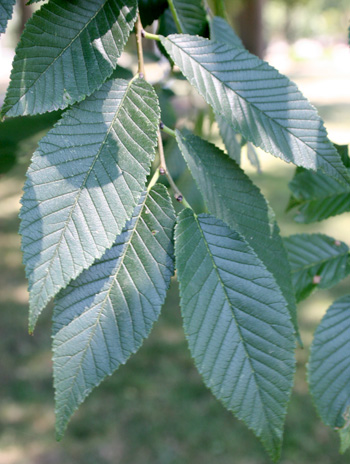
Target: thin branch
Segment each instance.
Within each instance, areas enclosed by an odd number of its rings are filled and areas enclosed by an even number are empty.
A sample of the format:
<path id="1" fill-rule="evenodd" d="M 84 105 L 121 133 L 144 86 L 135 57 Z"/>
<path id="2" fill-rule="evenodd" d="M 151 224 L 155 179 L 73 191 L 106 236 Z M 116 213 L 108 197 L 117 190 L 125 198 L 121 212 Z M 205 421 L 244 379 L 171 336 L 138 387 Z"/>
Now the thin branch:
<path id="1" fill-rule="evenodd" d="M 142 30 L 141 36 L 147 39 L 151 39 L 153 40 L 160 41 L 161 39 L 160 40 L 160 35 L 153 34 L 145 31 L 146 30 Z"/>
<path id="2" fill-rule="evenodd" d="M 168 127 L 162 122 L 160 124 L 160 128 L 162 131 L 175 138 L 176 136 L 176 132 Z"/>
<path id="3" fill-rule="evenodd" d="M 140 17 L 140 13 L 138 15 L 135 27 L 136 33 L 137 52 L 138 60 L 138 72 L 140 77 L 144 78 L 145 76 L 144 58 L 143 54 L 142 39 L 143 34 L 142 33 L 143 29 Z"/>
<path id="4" fill-rule="evenodd" d="M 159 173 L 162 175 L 165 175 L 170 185 L 170 186 L 174 192 L 174 196 L 177 201 L 184 204 L 185 207 L 191 208 L 181 192 L 176 185 L 167 167 L 165 158 L 164 153 L 163 143 L 160 129 L 158 129 L 158 147 L 160 159 Z"/>

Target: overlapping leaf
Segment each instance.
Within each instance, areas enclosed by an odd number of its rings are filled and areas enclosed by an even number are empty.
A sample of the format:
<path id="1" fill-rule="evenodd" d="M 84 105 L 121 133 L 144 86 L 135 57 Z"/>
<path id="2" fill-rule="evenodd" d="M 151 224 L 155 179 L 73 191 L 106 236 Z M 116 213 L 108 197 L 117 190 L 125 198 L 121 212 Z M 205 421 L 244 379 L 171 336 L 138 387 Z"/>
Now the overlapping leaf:
<path id="1" fill-rule="evenodd" d="M 292 195 L 287 210 L 297 208 L 297 213 L 294 219 L 298 222 L 303 223 L 309 223 L 326 219 L 330 217 L 350 211 L 350 184 L 346 185 L 324 174 L 311 172 L 302 168 L 298 168 L 294 177 L 289 185 Z"/>
<path id="2" fill-rule="evenodd" d="M 163 14 L 165 10 L 168 6 L 167 0 L 138 0 L 138 5 L 140 13 L 142 25 L 145 27 L 151 24 Z"/>
<path id="3" fill-rule="evenodd" d="M 6 29 L 8 21 L 12 18 L 13 10 L 16 0 L 2 0 L 0 3 L 0 34 L 4 33 Z"/>
<path id="4" fill-rule="evenodd" d="M 159 118 L 159 109 L 156 95 L 151 86 L 139 79 L 130 82 L 119 79 L 106 82 L 101 89 L 75 107 L 65 113 L 62 119 L 42 140 L 29 168 L 22 202 L 21 223 L 22 245 L 30 292 L 30 330 L 34 327 L 37 317 L 50 299 L 73 278 L 77 277 L 83 269 L 87 268 L 111 246 L 131 215 L 144 188 L 157 139 L 157 129 Z"/>
<path id="5" fill-rule="evenodd" d="M 218 124 L 221 136 L 223 140 L 229 156 L 240 165 L 241 158 L 241 146 L 237 139 L 237 132 L 232 128 L 232 124 L 228 123 L 219 113 L 215 115 Z M 225 43 L 238 48 L 244 48 L 241 41 L 227 22 L 223 18 L 215 17 L 210 22 L 210 33 L 211 39 L 217 42 Z"/>
<path id="6" fill-rule="evenodd" d="M 175 10 L 177 19 L 181 27 L 181 32 L 188 34 L 197 35 L 201 35 L 204 33 L 207 26 L 206 13 L 205 8 L 204 10 L 203 0 L 172 0 L 173 5 Z"/>
<path id="7" fill-rule="evenodd" d="M 261 440 L 273 459 L 277 459 L 280 451 L 284 418 L 293 382 L 294 364 L 294 342 L 293 329 L 286 303 L 273 277 L 244 240 L 221 221 L 209 215 L 194 216 L 188 208 L 180 214 L 175 236 L 175 249 L 184 325 L 191 352 L 206 384 L 218 399 L 248 425 Z"/>
<path id="8" fill-rule="evenodd" d="M 324 423 L 339 430 L 342 443 L 341 449 L 343 452 L 350 443 L 349 437 L 350 433 L 350 318 L 350 294 L 337 300 L 328 310 L 317 329 L 312 343 L 308 373 L 310 389 L 317 410 Z"/>
<path id="9" fill-rule="evenodd" d="M 13 116 L 41 113 L 67 107 L 91 94 L 111 75 L 135 22 L 137 9 L 135 0 L 77 0 L 73 2 L 62 0 L 50 0 L 49 4 L 44 5 L 28 22 L 17 49 L 11 74 L 11 81 L 1 113 Z"/>
<path id="10" fill-rule="evenodd" d="M 241 161 L 241 145 L 238 141 L 236 132 L 233 130 L 231 125 L 227 123 L 225 119 L 221 115 L 216 115 L 215 117 L 219 127 L 220 133 L 226 148 L 227 152 L 231 159 L 233 159 L 239 165 Z"/>
<path id="11" fill-rule="evenodd" d="M 288 304 L 289 309 L 296 331 L 297 327 L 296 307 L 290 268 L 285 250 L 278 226 L 273 213 L 267 202 L 259 190 L 237 164 L 215 146 L 187 132 L 181 133 L 177 130 L 177 139 L 181 150 L 187 162 L 191 172 L 203 196 L 209 211 L 242 235 L 275 278 Z"/>
<path id="12" fill-rule="evenodd" d="M 232 127 L 237 132 L 256 145 L 288 162 L 310 169 L 321 170 L 342 182 L 349 183 L 349 175 L 334 147 L 328 139 L 323 123 L 315 110 L 291 81 L 269 65 L 247 51 L 199 37 L 175 34 L 161 39 L 168 53 L 190 82 L 213 108 L 215 112 L 222 116 Z"/>
<path id="13" fill-rule="evenodd" d="M 288 256 L 292 271 L 292 276 L 297 302 L 306 298 L 317 288 L 329 288 L 335 285 L 343 279 L 350 271 L 348 264 L 349 258 L 349 247 L 344 243 L 322 234 L 296 234 L 284 239 L 284 243 L 288 252 Z"/>
<path id="14" fill-rule="evenodd" d="M 245 49 L 241 40 L 231 27 L 226 20 L 220 17 L 213 17 L 210 22 L 210 35 L 212 40 L 218 42 L 225 43 L 232 47 L 240 48 L 241 49 Z"/>
<path id="15" fill-rule="evenodd" d="M 175 219 L 171 201 L 165 187 L 157 185 L 148 193 L 143 194 L 131 220 L 127 224 L 113 246 L 97 261 L 59 294 L 54 310 L 53 325 L 54 330 L 53 347 L 54 374 L 56 395 L 56 427 L 58 439 L 62 437 L 70 417 L 94 387 L 98 385 L 106 376 L 110 375 L 134 353 L 138 350 L 144 339 L 148 336 L 154 322 L 158 318 L 173 272 L 173 230 Z"/>

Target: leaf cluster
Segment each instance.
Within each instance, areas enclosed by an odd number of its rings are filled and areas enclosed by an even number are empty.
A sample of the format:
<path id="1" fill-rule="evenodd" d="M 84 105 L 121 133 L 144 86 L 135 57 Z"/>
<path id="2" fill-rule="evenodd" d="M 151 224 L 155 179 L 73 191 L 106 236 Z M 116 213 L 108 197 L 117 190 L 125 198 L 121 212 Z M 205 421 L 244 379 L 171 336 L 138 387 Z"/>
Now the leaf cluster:
<path id="1" fill-rule="evenodd" d="M 282 238 L 272 207 L 240 166 L 241 149 L 246 143 L 251 161 L 259 166 L 254 146 L 297 166 L 289 208 L 298 207 L 297 222 L 318 221 L 350 210 L 350 161 L 347 148 L 333 145 L 319 115 L 293 82 L 262 60 L 248 52 L 226 20 L 210 15 L 201 0 L 74 0 L 48 0 L 28 22 L 16 50 L 10 82 L 1 112 L 5 120 L 0 124 L 2 172 L 10 168 L 17 149 L 16 130 L 24 136 L 52 127 L 40 142 L 28 169 L 20 213 L 23 257 L 29 284 L 29 329 L 32 333 L 40 314 L 53 298 L 53 356 L 57 438 L 61 439 L 73 413 L 94 388 L 139 349 L 158 318 L 174 271 L 180 284 L 181 309 L 184 329 L 195 364 L 211 392 L 257 435 L 274 461 L 280 457 L 284 421 L 293 384 L 296 344 L 300 342 L 296 304 L 317 288 L 331 288 L 350 273 L 349 249 L 346 244 L 322 234 L 301 234 Z M 348 296 L 333 304 L 316 332 L 309 367 L 310 389 L 323 422 L 340 430 L 343 452 L 349 444 L 350 376 L 349 368 L 350 304 Z M 212 109 L 212 122 L 217 121 L 225 151 L 181 126 L 175 130 L 163 123 L 179 127 L 171 103 L 171 90 L 147 82 L 144 70 L 142 37 L 158 42 L 160 52 L 168 59 L 171 78 L 187 79 Z M 138 70 L 134 75 L 117 64 L 132 33 L 137 38 Z M 15 2 L 6 0 L 0 6 L 4 11 L 0 26 L 3 33 Z M 159 19 L 157 35 L 141 29 Z M 195 208 L 194 190 L 200 206 Z"/>

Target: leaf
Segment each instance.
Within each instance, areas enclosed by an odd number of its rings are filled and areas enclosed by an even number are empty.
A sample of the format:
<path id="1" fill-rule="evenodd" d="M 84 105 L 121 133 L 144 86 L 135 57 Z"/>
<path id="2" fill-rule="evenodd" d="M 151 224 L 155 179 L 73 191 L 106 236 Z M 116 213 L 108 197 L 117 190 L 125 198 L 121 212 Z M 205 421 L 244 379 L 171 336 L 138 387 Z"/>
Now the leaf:
<path id="1" fill-rule="evenodd" d="M 136 18 L 136 0 L 77 0 L 73 2 L 62 0 L 52 0 L 43 6 L 29 20 L 17 48 L 11 75 L 11 82 L 5 98 L 2 113 L 8 116 L 14 116 L 41 113 L 67 107 L 93 93 L 112 73 L 132 29 Z"/>
<path id="2" fill-rule="evenodd" d="M 272 276 L 241 236 L 227 227 L 223 222 L 209 215 L 194 216 L 191 210 L 187 209 L 180 214 L 175 234 L 175 251 L 185 331 L 192 355 L 205 383 L 225 406 L 248 425 L 260 439 L 274 460 L 278 459 L 281 446 L 283 424 L 293 382 L 294 364 L 293 352 L 295 347 L 292 325 L 285 301 Z"/>
<path id="3" fill-rule="evenodd" d="M 88 395 L 106 376 L 110 375 L 134 353 L 138 350 L 144 340 L 149 334 L 153 324 L 158 318 L 173 272 L 173 245 L 172 241 L 175 218 L 169 195 L 163 186 L 157 184 L 149 194 L 143 194 L 130 220 L 110 250 L 59 294 L 54 311 L 54 332 L 53 343 L 54 381 L 56 393 L 56 430 L 58 439 L 62 438 L 64 431 L 71 416 Z"/>
<path id="4" fill-rule="evenodd" d="M 8 21 L 12 18 L 13 10 L 16 0 L 1 0 L 0 7 L 0 34 L 5 32 L 7 25 Z"/>
<path id="5" fill-rule="evenodd" d="M 187 132 L 181 133 L 177 131 L 176 135 L 179 146 L 194 178 L 203 196 L 210 213 L 222 220 L 230 227 L 240 233 L 253 249 L 259 258 L 273 275 L 287 302 L 294 326 L 297 332 L 296 305 L 287 255 L 274 214 L 267 202 L 259 190 L 239 166 L 219 149 L 213 145 Z"/>
<path id="6" fill-rule="evenodd" d="M 241 145 L 237 139 L 237 134 L 235 130 L 233 130 L 232 125 L 225 120 L 220 114 L 215 114 L 215 118 L 217 121 L 219 128 L 220 134 L 223 140 L 229 156 L 240 165 L 241 162 Z M 210 36 L 213 41 L 224 43 L 241 48 L 245 48 L 239 38 L 234 32 L 230 25 L 223 18 L 215 17 L 210 20 Z"/>
<path id="7" fill-rule="evenodd" d="M 329 288 L 335 285 L 343 279 L 350 271 L 347 267 L 347 263 L 349 256 L 349 247 L 344 243 L 322 234 L 298 234 L 284 238 L 284 243 L 286 247 L 292 271 L 292 276 L 297 302 L 306 298 L 317 288 Z"/>
<path id="8" fill-rule="evenodd" d="M 152 24 L 153 22 L 161 16 L 168 6 L 167 0 L 138 0 L 138 5 L 140 13 L 142 25 L 145 27 Z"/>
<path id="9" fill-rule="evenodd" d="M 350 356 L 350 294 L 337 300 L 327 311 L 316 331 L 311 347 L 310 358 L 308 369 L 308 378 L 311 394 L 318 413 L 325 424 L 339 430 L 342 440 L 342 453 L 349 444 L 350 420 L 349 414 L 350 410 Z"/>
<path id="10" fill-rule="evenodd" d="M 42 140 L 29 168 L 22 202 L 21 221 L 22 246 L 30 292 L 30 330 L 32 330 L 41 311 L 52 297 L 98 258 L 111 246 L 131 215 L 144 189 L 146 180 L 154 155 L 159 117 L 159 109 L 156 95 L 151 86 L 140 79 L 129 82 L 118 79 L 104 84 L 102 88 L 77 106 L 66 112 L 61 120 Z"/>
<path id="11" fill-rule="evenodd" d="M 261 169 L 259 158 L 257 153 L 254 147 L 251 143 L 248 142 L 247 145 L 247 155 L 248 159 L 253 167 L 255 167 L 258 173 L 261 174 L 262 170 Z"/>
<path id="12" fill-rule="evenodd" d="M 330 217 L 350 211 L 350 185 L 345 185 L 333 178 L 321 173 L 316 173 L 298 168 L 293 179 L 289 184 L 292 195 L 287 210 L 297 208 L 297 214 L 294 218 L 296 222 L 303 223 L 309 223 L 326 219 Z"/>
<path id="13" fill-rule="evenodd" d="M 231 125 L 234 130 L 259 147 L 286 161 L 314 170 L 319 169 L 345 183 L 350 183 L 349 175 L 334 147 L 328 139 L 323 123 L 315 110 L 291 81 L 269 65 L 247 51 L 198 37 L 173 34 L 161 40 L 168 53 L 189 81 L 212 107 L 220 115 Z"/>
<path id="14" fill-rule="evenodd" d="M 238 142 L 236 133 L 223 117 L 217 114 L 215 115 L 219 128 L 220 134 L 223 140 L 228 154 L 230 158 L 234 160 L 238 165 L 241 161 L 241 144 Z"/>
<path id="15" fill-rule="evenodd" d="M 207 26 L 206 13 L 203 3 L 203 0 L 171 0 L 173 4 L 176 14 L 177 19 L 180 25 L 182 32 L 187 34 L 198 35 L 203 35 L 205 32 Z"/>
<path id="16" fill-rule="evenodd" d="M 219 42 L 227 44 L 231 47 L 237 47 L 235 48 L 245 49 L 245 48 L 241 40 L 226 20 L 220 17 L 216 16 L 216 17 L 212 18 L 210 22 L 210 36 L 213 41 Z"/>

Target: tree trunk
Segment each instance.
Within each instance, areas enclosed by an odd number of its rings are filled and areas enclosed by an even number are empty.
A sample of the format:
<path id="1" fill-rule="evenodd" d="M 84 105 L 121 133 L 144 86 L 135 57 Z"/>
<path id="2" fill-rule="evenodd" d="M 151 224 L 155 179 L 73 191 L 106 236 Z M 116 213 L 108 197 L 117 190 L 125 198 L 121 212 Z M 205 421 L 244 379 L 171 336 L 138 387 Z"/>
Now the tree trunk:
<path id="1" fill-rule="evenodd" d="M 236 21 L 240 36 L 246 48 L 252 53 L 262 58 L 264 54 L 265 45 L 263 35 L 263 26 L 262 15 L 264 0 L 245 0 L 241 12 L 240 12 Z"/>
<path id="2" fill-rule="evenodd" d="M 18 33 L 19 37 L 22 33 L 24 29 L 25 25 L 27 21 L 31 16 L 33 11 L 31 6 L 26 4 L 28 0 L 19 0 L 18 3 L 19 20 L 18 31 Z"/>

